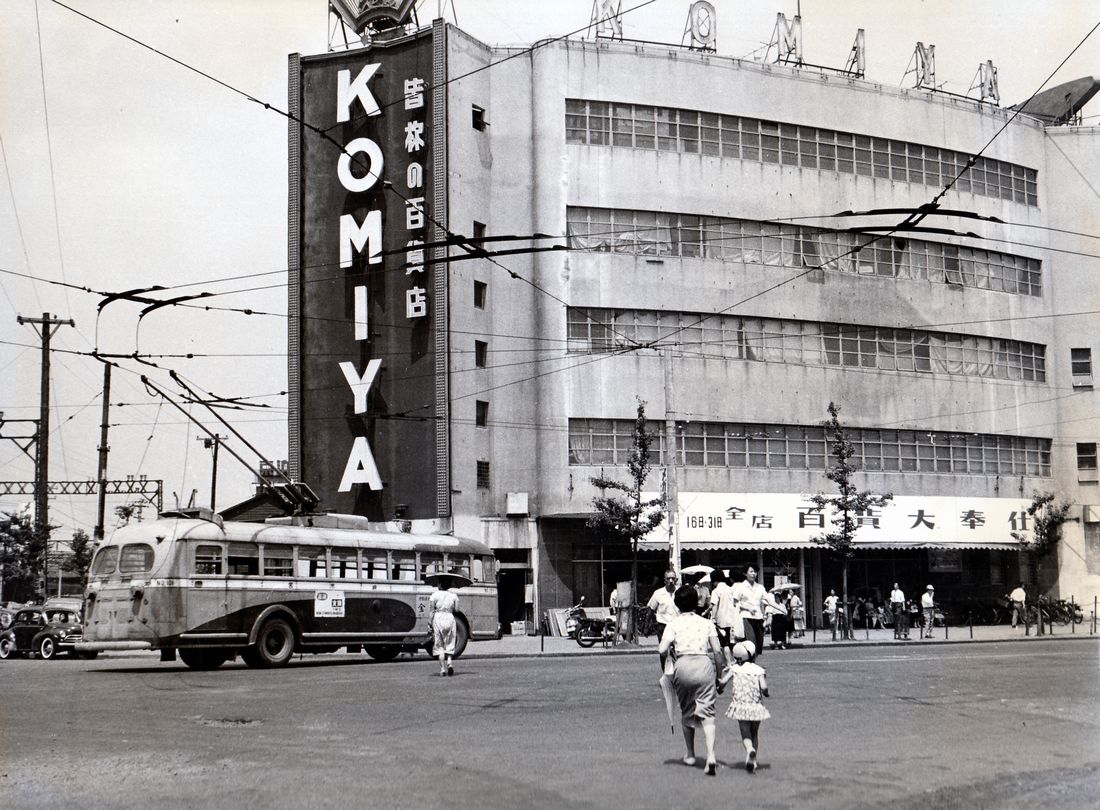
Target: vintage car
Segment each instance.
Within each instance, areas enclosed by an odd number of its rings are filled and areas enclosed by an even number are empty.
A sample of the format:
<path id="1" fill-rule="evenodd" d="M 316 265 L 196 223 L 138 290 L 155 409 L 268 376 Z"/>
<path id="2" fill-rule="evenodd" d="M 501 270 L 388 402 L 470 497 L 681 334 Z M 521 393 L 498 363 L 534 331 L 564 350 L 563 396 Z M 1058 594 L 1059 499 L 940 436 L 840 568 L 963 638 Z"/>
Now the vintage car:
<path id="1" fill-rule="evenodd" d="M 17 610 L 10 626 L 0 634 L 0 660 L 16 655 L 37 655 L 45 659 L 51 659 L 61 652 L 66 652 L 75 658 L 78 654 L 73 646 L 83 638 L 79 614 L 73 610 L 57 608 L 31 607 Z M 96 653 L 90 652 L 79 655 L 86 658 L 94 658 Z"/>

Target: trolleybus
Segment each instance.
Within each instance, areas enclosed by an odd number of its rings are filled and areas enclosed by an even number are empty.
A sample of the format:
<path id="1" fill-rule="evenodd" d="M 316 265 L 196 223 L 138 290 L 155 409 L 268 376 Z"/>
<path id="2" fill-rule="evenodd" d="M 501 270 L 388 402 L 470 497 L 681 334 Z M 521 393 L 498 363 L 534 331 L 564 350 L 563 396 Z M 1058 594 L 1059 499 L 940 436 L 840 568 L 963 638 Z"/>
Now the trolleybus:
<path id="1" fill-rule="evenodd" d="M 488 545 L 443 534 L 426 535 L 368 530 L 365 518 L 341 514 L 275 518 L 263 523 L 223 521 L 208 511 L 205 520 L 188 513 L 166 513 L 156 520 L 121 527 L 95 551 L 85 596 L 84 651 L 159 649 L 164 660 L 174 660 L 174 650 L 191 669 L 213 669 L 238 655 L 251 667 L 278 667 L 290 662 L 294 654 L 365 650 L 373 659 L 390 660 L 403 651 L 431 650 L 428 598 L 433 589 L 423 578 L 430 573 L 458 573 L 472 582 L 456 591 L 459 596 L 457 656 L 469 641 L 499 638 L 495 557 Z"/>

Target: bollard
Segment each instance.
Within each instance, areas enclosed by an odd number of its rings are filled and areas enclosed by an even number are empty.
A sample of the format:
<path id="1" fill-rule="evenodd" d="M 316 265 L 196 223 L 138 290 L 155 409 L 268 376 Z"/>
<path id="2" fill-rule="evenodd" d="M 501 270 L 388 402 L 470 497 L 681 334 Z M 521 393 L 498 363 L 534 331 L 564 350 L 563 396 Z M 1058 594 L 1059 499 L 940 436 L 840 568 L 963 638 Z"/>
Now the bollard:
<path id="1" fill-rule="evenodd" d="M 1075 611 L 1074 607 L 1076 603 L 1073 595 L 1071 593 L 1069 612 L 1070 610 L 1070 618 L 1071 634 L 1075 634 Z"/>
<path id="2" fill-rule="evenodd" d="M 948 639 L 948 622 L 946 616 L 944 618 L 943 630 L 944 628 L 944 638 L 946 642 Z"/>
<path id="3" fill-rule="evenodd" d="M 973 637 L 973 619 L 972 614 L 968 614 L 969 626 L 969 636 L 972 641 Z"/>

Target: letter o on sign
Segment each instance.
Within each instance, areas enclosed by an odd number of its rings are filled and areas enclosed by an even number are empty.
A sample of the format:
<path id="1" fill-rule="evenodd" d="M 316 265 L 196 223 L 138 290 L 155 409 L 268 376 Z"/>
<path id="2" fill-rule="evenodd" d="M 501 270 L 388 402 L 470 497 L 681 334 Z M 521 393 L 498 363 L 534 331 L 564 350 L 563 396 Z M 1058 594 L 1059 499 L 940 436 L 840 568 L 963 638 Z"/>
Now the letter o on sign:
<path id="1" fill-rule="evenodd" d="M 716 14 L 714 6 L 705 0 L 698 0 L 691 5 L 689 12 L 689 17 L 691 32 L 694 42 L 703 45 L 713 45 L 716 38 Z"/>
<path id="2" fill-rule="evenodd" d="M 340 155 L 338 163 L 338 177 L 343 187 L 350 192 L 361 192 L 369 190 L 380 178 L 384 163 L 383 155 L 379 146 L 373 141 L 367 138 L 359 138 L 352 141 L 345 147 L 345 151 Z M 367 173 L 359 178 L 352 171 L 352 158 L 358 155 L 365 155 L 367 160 Z M 356 160 L 356 166 L 361 168 L 362 160 Z"/>

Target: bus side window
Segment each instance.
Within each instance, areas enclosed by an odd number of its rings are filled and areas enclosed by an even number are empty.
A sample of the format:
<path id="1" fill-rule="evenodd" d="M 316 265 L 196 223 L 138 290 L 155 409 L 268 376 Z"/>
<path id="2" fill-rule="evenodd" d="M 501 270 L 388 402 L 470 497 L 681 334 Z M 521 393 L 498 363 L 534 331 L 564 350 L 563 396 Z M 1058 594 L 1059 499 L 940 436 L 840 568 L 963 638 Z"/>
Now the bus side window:
<path id="1" fill-rule="evenodd" d="M 447 570 L 444 567 L 444 557 L 442 553 L 438 552 L 420 552 L 420 575 L 418 578 L 422 580 L 426 576 L 432 573 L 443 573 Z"/>
<path id="2" fill-rule="evenodd" d="M 197 575 L 220 575 L 222 572 L 222 550 L 221 546 L 213 545 L 198 545 L 195 551 L 195 560 L 194 573 Z"/>
<path id="3" fill-rule="evenodd" d="M 392 553 L 392 574 L 391 578 L 395 580 L 412 581 L 416 580 L 416 564 L 415 553 L 411 552 L 395 552 Z"/>
<path id="4" fill-rule="evenodd" d="M 470 555 L 466 554 L 461 555 L 455 554 L 448 554 L 448 560 L 449 566 L 447 570 L 451 573 L 459 574 L 468 578 L 470 577 Z"/>
<path id="5" fill-rule="evenodd" d="M 475 582 L 486 582 L 484 570 L 483 558 L 475 556 L 473 559 L 472 580 Z"/>
<path id="6" fill-rule="evenodd" d="M 497 568 L 495 556 L 486 556 L 481 558 L 484 570 L 483 574 L 484 578 L 482 581 L 496 584 L 496 574 Z"/>
<path id="7" fill-rule="evenodd" d="M 91 572 L 93 575 L 104 576 L 112 573 L 116 570 L 119 553 L 118 547 L 105 547 L 98 552 L 93 563 Z"/>
<path id="8" fill-rule="evenodd" d="M 323 548 L 300 546 L 298 556 L 298 568 L 297 573 L 298 577 L 315 578 L 327 578 L 327 571 L 326 550 Z"/>
<path id="9" fill-rule="evenodd" d="M 364 578 L 374 580 L 384 580 L 388 578 L 388 565 L 386 552 L 382 551 L 363 551 L 363 567 L 362 572 Z"/>
<path id="10" fill-rule="evenodd" d="M 289 577 L 293 575 L 293 551 L 292 547 L 270 545 L 263 545 L 263 566 L 264 576 Z"/>
<path id="11" fill-rule="evenodd" d="M 349 579 L 358 579 L 358 561 L 356 549 L 346 548 L 332 548 L 332 575 L 334 578 Z"/>
<path id="12" fill-rule="evenodd" d="M 259 550 L 257 545 L 246 543 L 230 543 L 228 554 L 228 574 L 239 576 L 257 576 L 259 572 Z"/>

